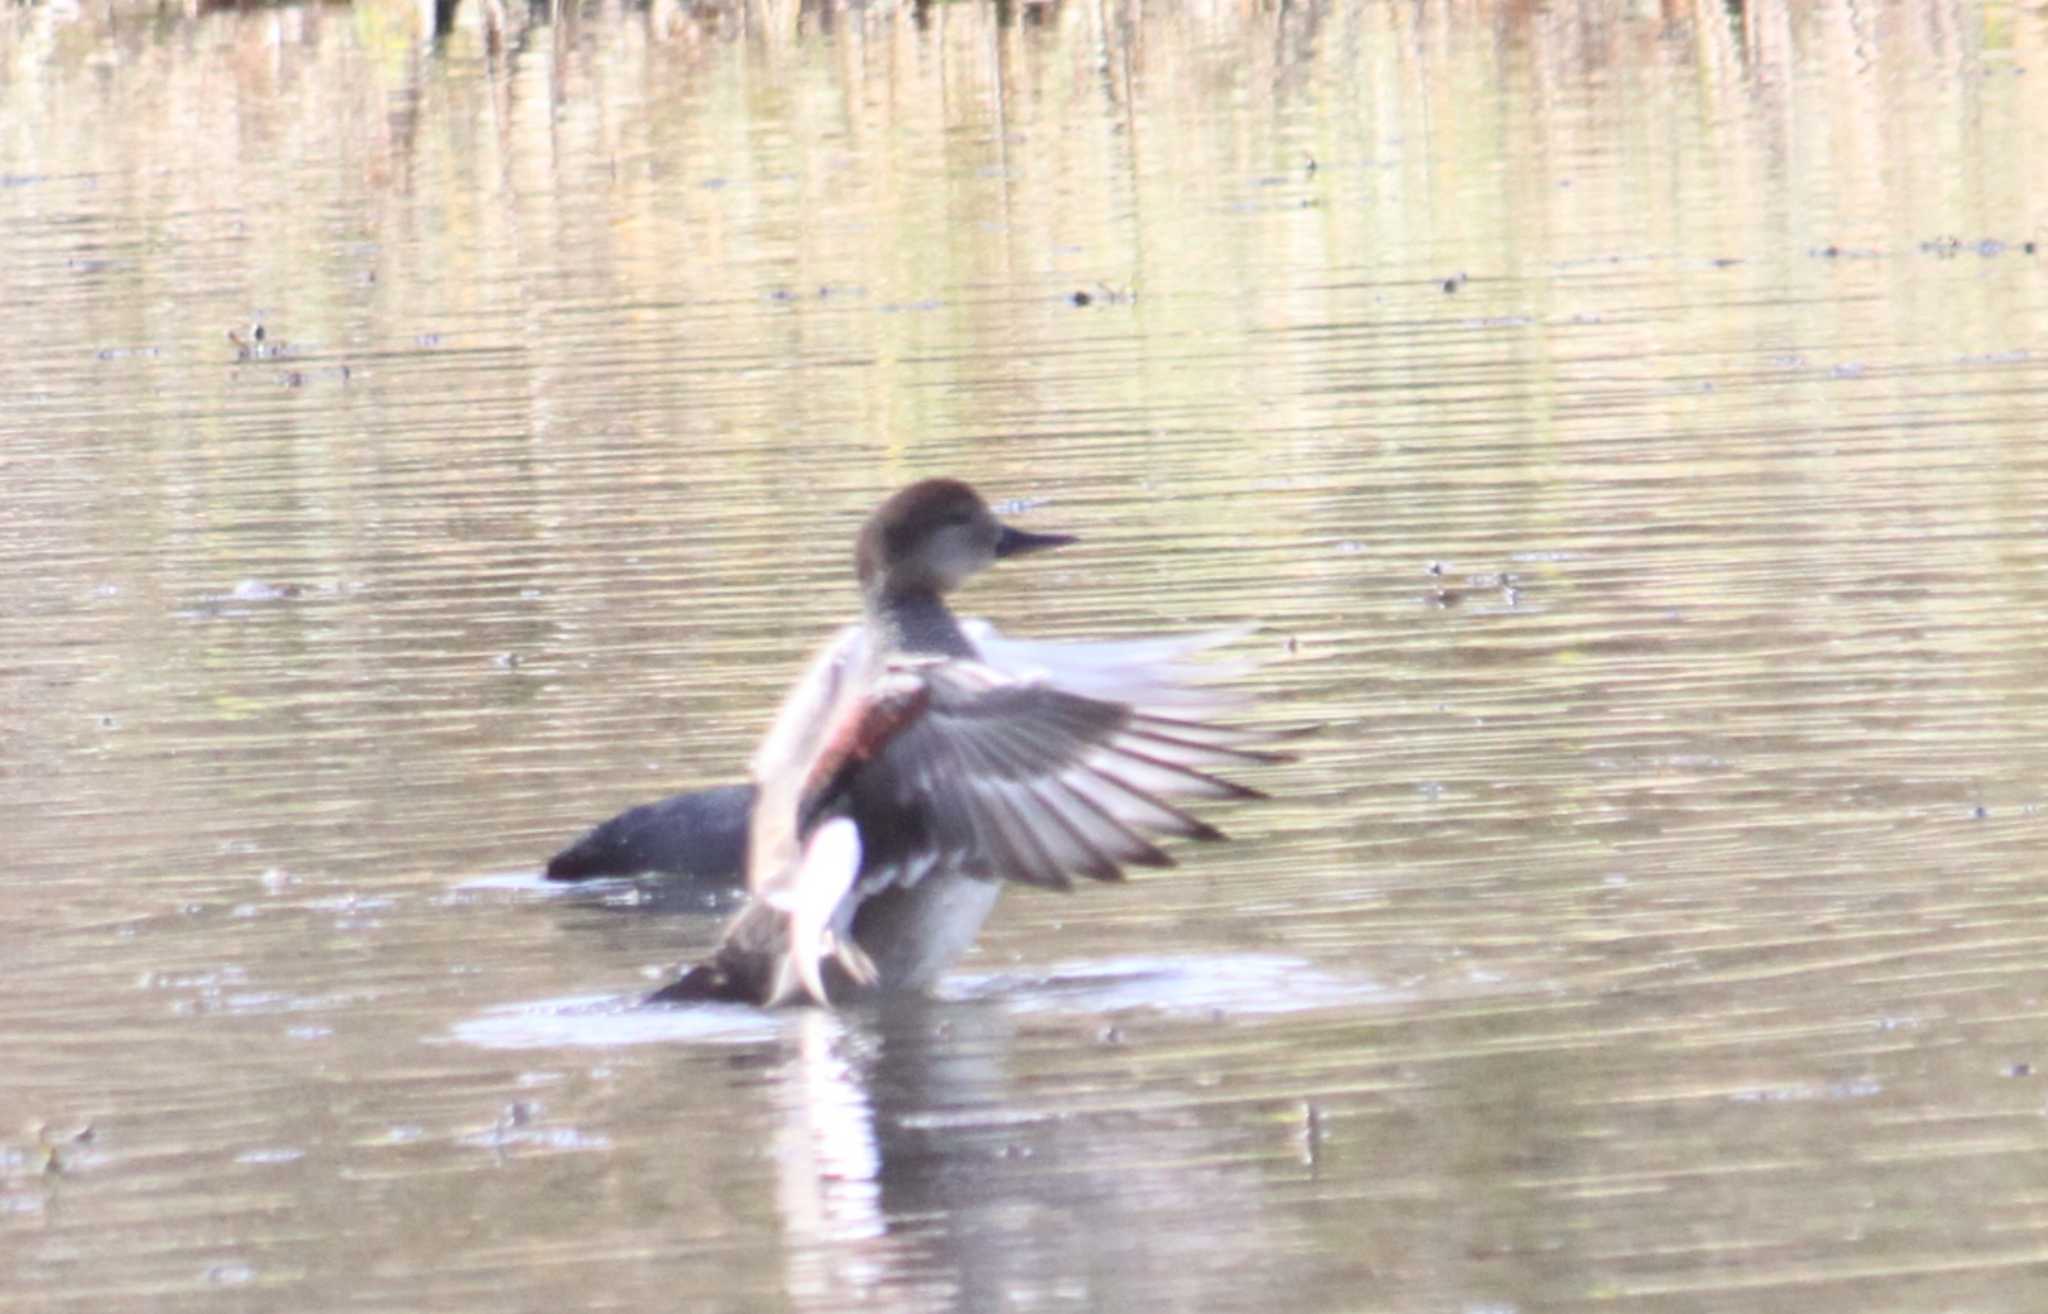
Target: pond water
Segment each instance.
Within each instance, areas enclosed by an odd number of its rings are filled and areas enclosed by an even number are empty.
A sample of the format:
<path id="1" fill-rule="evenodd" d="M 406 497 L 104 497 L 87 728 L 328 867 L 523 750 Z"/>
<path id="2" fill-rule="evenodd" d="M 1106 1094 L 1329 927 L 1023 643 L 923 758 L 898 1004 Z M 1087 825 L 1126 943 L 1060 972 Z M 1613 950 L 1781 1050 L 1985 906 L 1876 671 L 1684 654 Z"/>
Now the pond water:
<path id="1" fill-rule="evenodd" d="M 2048 1303 L 2048 822 L 2048 447 L 2048 16 L 2015 4 L 1053 4 L 725 8 L 461 9 L 440 39 L 405 5 L 182 12 L 34 4 L 0 17 L 0 940 L 0 1308 L 29 1310 L 364 1309 L 2038 1310 Z M 1274 801 L 1215 814 L 1236 840 L 1122 887 L 1012 895 L 938 997 L 835 1013 L 630 1008 L 718 935 L 716 910 L 649 906 L 629 887 L 550 898 L 530 875 L 586 823 L 677 789 L 732 779 L 808 650 L 853 611 L 850 534 L 891 488 L 946 472 L 1083 543 L 991 573 L 961 602 L 1021 633 L 1109 636 L 1254 621 L 1260 717 L 1324 725 L 1296 762 L 1256 774 Z"/>

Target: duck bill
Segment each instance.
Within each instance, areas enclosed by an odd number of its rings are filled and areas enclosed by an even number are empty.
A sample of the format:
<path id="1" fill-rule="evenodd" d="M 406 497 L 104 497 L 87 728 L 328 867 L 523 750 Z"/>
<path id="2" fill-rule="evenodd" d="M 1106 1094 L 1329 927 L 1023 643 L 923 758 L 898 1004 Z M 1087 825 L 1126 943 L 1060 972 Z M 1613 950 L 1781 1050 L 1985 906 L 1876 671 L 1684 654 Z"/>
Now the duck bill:
<path id="1" fill-rule="evenodd" d="M 1004 525 L 995 547 L 995 556 L 999 559 L 1042 551 L 1075 543 L 1079 540 L 1073 535 L 1034 533 Z"/>

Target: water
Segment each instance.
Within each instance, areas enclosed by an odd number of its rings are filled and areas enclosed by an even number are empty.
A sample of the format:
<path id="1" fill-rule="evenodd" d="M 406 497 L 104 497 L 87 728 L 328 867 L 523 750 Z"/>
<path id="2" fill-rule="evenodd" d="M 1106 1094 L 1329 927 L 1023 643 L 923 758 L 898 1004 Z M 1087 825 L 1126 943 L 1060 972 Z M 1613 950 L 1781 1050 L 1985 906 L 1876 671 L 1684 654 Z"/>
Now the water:
<path id="1" fill-rule="evenodd" d="M 1516 1310 L 2039 1309 L 2046 1290 L 2042 840 L 2048 298 L 2040 152 L 2048 29 L 2015 6 L 1128 8 L 1070 5 L 714 14 L 669 6 L 516 15 L 494 44 L 474 11 L 436 45 L 407 8 L 265 8 L 184 16 L 26 7 L 0 19 L 0 818 L 9 988 L 0 1002 L 0 1308 L 1261 1309 Z M 962 602 L 1020 632 L 1109 635 L 1254 620 L 1265 715 L 1326 725 L 1299 762 L 1258 776 L 1276 801 L 1217 815 L 1238 840 L 1123 888 L 1012 896 L 938 998 L 843 1014 L 637 1013 L 625 1005 L 716 938 L 715 914 L 635 906 L 629 890 L 549 898 L 521 879 L 586 823 L 673 789 L 731 779 L 808 648 L 851 612 L 850 533 L 892 487 L 954 473 L 1084 544 L 991 573 Z"/>

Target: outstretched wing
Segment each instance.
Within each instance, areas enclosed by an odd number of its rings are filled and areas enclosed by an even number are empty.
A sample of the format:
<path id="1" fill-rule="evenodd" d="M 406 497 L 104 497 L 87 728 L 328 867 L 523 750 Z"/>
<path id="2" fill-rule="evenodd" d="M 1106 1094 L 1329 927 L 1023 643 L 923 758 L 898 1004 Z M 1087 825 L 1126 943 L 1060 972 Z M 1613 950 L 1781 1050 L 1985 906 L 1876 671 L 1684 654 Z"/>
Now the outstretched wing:
<path id="1" fill-rule="evenodd" d="M 920 689 L 915 717 L 896 716 L 889 732 L 844 779 L 846 803 L 866 842 L 869 860 L 859 884 L 869 894 L 883 884 L 913 882 L 940 865 L 966 874 L 1065 889 L 1075 873 L 1100 880 L 1119 879 L 1125 865 L 1173 866 L 1152 837 L 1220 838 L 1222 833 L 1177 805 L 1175 800 L 1257 798 L 1259 792 L 1214 774 L 1217 769 L 1286 760 L 1288 755 L 1256 747 L 1273 737 L 1259 732 L 1155 714 L 1122 702 L 1091 697 L 969 659 L 893 662 L 885 678 L 898 690 L 913 680 Z"/>
<path id="2" fill-rule="evenodd" d="M 1197 718 L 1244 705 L 1249 700 L 1242 692 L 1220 688 L 1218 682 L 1248 673 L 1256 664 L 1248 660 L 1198 660 L 1212 651 L 1243 639 L 1257 628 L 1251 624 L 1157 638 L 1100 641 L 1036 640 L 1005 636 L 986 620 L 970 619 L 961 623 L 984 662 L 1018 679 L 1041 678 L 1058 688 L 1107 701 L 1126 703 L 1143 710 Z"/>

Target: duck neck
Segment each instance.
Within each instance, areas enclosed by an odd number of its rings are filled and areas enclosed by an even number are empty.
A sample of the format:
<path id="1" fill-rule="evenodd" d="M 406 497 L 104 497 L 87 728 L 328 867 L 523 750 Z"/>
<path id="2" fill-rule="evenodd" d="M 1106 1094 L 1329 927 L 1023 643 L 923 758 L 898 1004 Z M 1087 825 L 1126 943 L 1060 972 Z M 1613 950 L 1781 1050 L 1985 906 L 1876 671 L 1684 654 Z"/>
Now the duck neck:
<path id="1" fill-rule="evenodd" d="M 884 651 L 972 658 L 977 652 L 938 593 L 929 589 L 879 590 L 869 594 L 866 607 L 867 623 L 878 634 Z"/>

